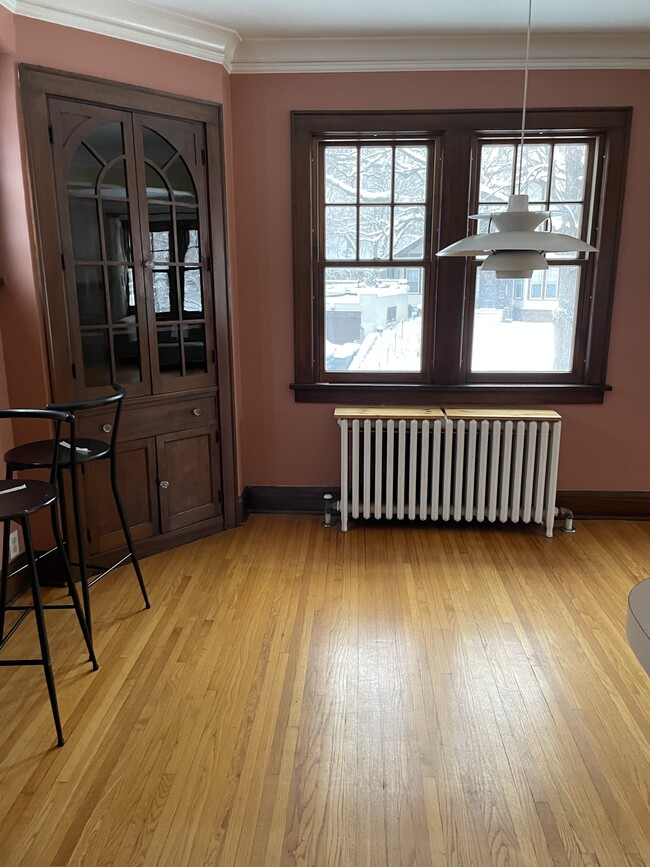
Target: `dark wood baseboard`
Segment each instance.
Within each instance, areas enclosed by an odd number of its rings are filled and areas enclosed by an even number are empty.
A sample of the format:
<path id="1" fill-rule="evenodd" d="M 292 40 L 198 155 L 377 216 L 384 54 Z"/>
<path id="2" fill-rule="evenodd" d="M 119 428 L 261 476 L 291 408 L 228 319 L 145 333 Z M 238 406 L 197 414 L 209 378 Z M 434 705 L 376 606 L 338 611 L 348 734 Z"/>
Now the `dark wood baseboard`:
<path id="1" fill-rule="evenodd" d="M 571 510 L 576 518 L 586 519 L 595 518 L 628 519 L 636 519 L 645 520 L 650 519 L 650 492 L 646 491 L 578 491 L 560 490 L 557 495 L 556 503 L 560 506 Z"/>
<path id="2" fill-rule="evenodd" d="M 557 505 L 571 510 L 576 518 L 586 519 L 595 518 L 626 519 L 650 519 L 650 492 L 618 491 L 575 491 L 559 490 L 557 496 Z M 243 493 L 242 500 L 245 514 L 277 512 L 294 513 L 322 513 L 324 509 L 323 496 L 328 493 L 333 494 L 334 505 L 340 496 L 340 489 L 336 487 L 290 486 L 248 486 Z"/>
<path id="3" fill-rule="evenodd" d="M 303 512 L 310 513 L 321 513 L 325 510 L 323 498 L 325 494 L 332 494 L 335 505 L 340 496 L 340 488 L 336 487 L 296 486 L 249 486 L 244 490 L 243 497 L 244 513 L 269 513 L 274 512 L 297 513 Z"/>

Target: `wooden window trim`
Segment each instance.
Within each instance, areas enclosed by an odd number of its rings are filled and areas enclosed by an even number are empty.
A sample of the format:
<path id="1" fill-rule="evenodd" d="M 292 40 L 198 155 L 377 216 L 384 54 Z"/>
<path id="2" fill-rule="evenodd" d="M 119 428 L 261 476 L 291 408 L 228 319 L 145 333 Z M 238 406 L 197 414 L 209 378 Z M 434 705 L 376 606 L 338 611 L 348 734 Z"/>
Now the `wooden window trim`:
<path id="1" fill-rule="evenodd" d="M 598 158 L 603 160 L 602 187 L 593 193 L 600 206 L 593 216 L 589 239 L 601 250 L 587 261 L 589 292 L 584 294 L 579 315 L 580 333 L 576 342 L 576 374 L 467 374 L 462 359 L 467 357 L 468 330 L 461 325 L 471 312 L 468 288 L 472 262 L 456 258 L 434 259 L 432 281 L 437 287 L 423 326 L 433 337 L 433 365 L 423 365 L 424 375 L 394 376 L 389 383 L 357 376 L 321 381 L 316 351 L 322 319 L 317 282 L 315 205 L 312 194 L 315 145 L 324 138 L 359 140 L 380 136 L 385 138 L 442 136 L 442 149 L 437 165 L 441 207 L 430 233 L 435 251 L 466 235 L 473 170 L 472 153 L 476 136 L 516 131 L 521 121 L 520 111 L 505 110 L 425 112 L 292 112 L 292 154 L 295 371 L 291 386 L 298 402 L 429 405 L 438 402 L 484 405 L 528 405 L 575 403 L 601 403 L 610 386 L 606 382 L 607 358 L 631 113 L 629 108 L 598 109 L 535 109 L 528 112 L 527 128 L 551 136 L 558 133 L 600 135 L 603 143 Z"/>

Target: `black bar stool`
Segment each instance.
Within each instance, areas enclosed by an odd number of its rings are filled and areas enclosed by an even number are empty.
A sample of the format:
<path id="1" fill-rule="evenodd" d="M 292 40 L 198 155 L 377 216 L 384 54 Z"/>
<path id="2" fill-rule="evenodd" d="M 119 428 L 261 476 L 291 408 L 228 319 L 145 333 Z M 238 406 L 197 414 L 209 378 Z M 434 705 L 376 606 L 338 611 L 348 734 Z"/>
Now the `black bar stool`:
<path id="1" fill-rule="evenodd" d="M 56 506 L 59 494 L 58 456 L 60 449 L 62 423 L 70 424 L 72 442 L 74 442 L 74 417 L 71 413 L 49 410 L 0 410 L 0 419 L 20 420 L 25 419 L 42 419 L 55 421 L 55 434 L 52 440 L 49 460 L 50 472 L 49 481 L 8 479 L 0 481 L 0 520 L 3 526 L 2 574 L 0 588 L 0 650 L 5 645 L 31 611 L 35 613 L 41 656 L 37 659 L 18 659 L 0 660 L 0 666 L 29 665 L 43 665 L 57 736 L 58 747 L 64 743 L 44 617 L 44 609 L 74 608 L 87 646 L 93 670 L 98 668 L 90 632 L 83 613 L 58 525 Z M 37 570 L 37 562 L 30 531 L 30 515 L 50 507 L 56 544 L 61 554 L 66 584 L 73 604 L 43 604 Z M 22 528 L 32 595 L 32 605 L 7 605 L 7 590 L 9 575 L 9 538 L 12 521 Z M 5 615 L 7 611 L 21 611 L 21 615 L 5 635 Z"/>
<path id="2" fill-rule="evenodd" d="M 75 537 L 79 560 L 71 564 L 79 568 L 85 614 L 89 629 L 92 635 L 92 624 L 89 588 L 115 569 L 131 560 L 147 610 L 151 607 L 137 557 L 117 484 L 117 457 L 116 450 L 122 401 L 126 393 L 122 385 L 113 384 L 114 394 L 98 399 L 48 405 L 48 410 L 73 413 L 77 417 L 86 410 L 110 408 L 113 412 L 109 441 L 74 437 L 74 426 L 70 444 L 62 440 L 58 453 L 58 472 L 69 468 L 70 474 Z M 79 505 L 78 466 L 101 460 L 109 460 L 111 488 L 125 540 L 128 553 L 117 562 L 108 567 L 97 567 L 86 563 L 81 513 Z M 52 444 L 49 439 L 17 446 L 6 453 L 7 477 L 11 478 L 16 471 L 51 467 Z M 69 545 L 69 536 L 65 508 L 61 508 L 64 544 Z M 88 580 L 88 570 L 100 571 Z M 101 496 L 100 492 L 94 491 L 92 496 Z M 63 496 L 63 484 L 60 488 Z"/>

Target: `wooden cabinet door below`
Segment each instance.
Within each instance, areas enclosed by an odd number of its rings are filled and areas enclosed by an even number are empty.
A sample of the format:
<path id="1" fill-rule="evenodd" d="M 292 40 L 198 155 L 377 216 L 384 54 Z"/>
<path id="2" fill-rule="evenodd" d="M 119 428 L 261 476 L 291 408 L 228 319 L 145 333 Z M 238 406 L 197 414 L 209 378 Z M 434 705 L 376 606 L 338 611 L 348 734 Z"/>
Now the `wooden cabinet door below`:
<path id="1" fill-rule="evenodd" d="M 222 513 L 221 481 L 218 468 L 219 462 L 216 426 L 212 425 L 158 436 L 157 441 L 158 470 L 160 506 L 162 532 L 178 529 L 218 516 Z"/>
<path id="2" fill-rule="evenodd" d="M 150 538 L 158 533 L 158 508 L 156 492 L 156 454 L 154 437 L 119 444 L 117 463 L 118 486 L 134 542 Z M 94 555 L 126 546 L 111 490 L 110 479 L 110 466 L 108 460 L 87 464 L 84 470 L 84 489 L 88 534 L 89 554 Z"/>

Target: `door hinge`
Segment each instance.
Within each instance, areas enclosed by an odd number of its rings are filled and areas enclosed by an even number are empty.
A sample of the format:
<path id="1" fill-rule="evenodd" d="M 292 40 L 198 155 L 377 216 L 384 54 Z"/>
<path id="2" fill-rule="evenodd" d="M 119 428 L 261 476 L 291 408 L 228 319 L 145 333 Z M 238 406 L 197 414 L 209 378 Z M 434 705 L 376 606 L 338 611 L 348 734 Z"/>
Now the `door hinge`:
<path id="1" fill-rule="evenodd" d="M 74 363 L 72 363 L 71 368 L 72 378 L 75 379 L 77 378 L 76 364 Z"/>
<path id="2" fill-rule="evenodd" d="M 215 439 L 217 444 L 220 444 L 220 433 L 217 429 L 217 431 L 215 431 Z"/>
<path id="3" fill-rule="evenodd" d="M 220 505 L 222 501 L 222 494 L 220 490 L 218 490 L 217 493 L 217 501 Z"/>
<path id="4" fill-rule="evenodd" d="M 214 349 L 211 350 L 211 356 L 213 366 L 215 363 L 216 365 L 216 350 Z"/>
<path id="5" fill-rule="evenodd" d="M 66 269 L 65 258 L 65 256 L 62 252 L 61 254 L 61 266 L 63 271 L 67 270 Z"/>
<path id="6" fill-rule="evenodd" d="M 206 165 L 206 151 L 203 149 L 201 149 L 201 159 L 202 165 Z"/>
<path id="7" fill-rule="evenodd" d="M 89 528 L 88 527 L 86 531 L 87 539 L 88 543 L 90 544 L 92 541 L 91 532 Z"/>
<path id="8" fill-rule="evenodd" d="M 213 267 L 212 257 L 208 255 L 207 260 L 207 266 L 208 272 L 212 273 Z"/>
<path id="9" fill-rule="evenodd" d="M 50 143 L 53 144 L 54 139 L 53 138 L 53 128 L 51 123 L 49 124 L 48 125 L 48 134 Z"/>

